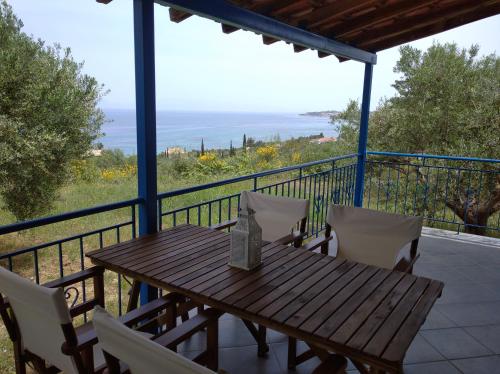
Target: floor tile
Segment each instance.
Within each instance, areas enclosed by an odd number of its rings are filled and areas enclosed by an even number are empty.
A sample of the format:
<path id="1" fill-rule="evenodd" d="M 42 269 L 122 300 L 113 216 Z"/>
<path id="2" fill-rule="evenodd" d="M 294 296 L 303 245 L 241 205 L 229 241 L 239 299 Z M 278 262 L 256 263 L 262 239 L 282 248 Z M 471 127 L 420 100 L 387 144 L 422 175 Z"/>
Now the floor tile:
<path id="1" fill-rule="evenodd" d="M 288 343 L 271 343 L 271 349 L 277 359 L 281 369 L 285 372 L 295 373 L 300 374 L 307 374 L 309 373 L 320 364 L 320 360 L 317 358 L 313 358 L 299 365 L 293 370 L 288 370 L 287 365 Z M 303 352 L 308 349 L 304 342 L 298 342 L 297 352 L 299 354 Z"/>
<path id="2" fill-rule="evenodd" d="M 447 361 L 443 361 L 439 362 L 405 365 L 404 368 L 404 373 L 407 374 L 461 374 L 460 371 L 455 368 L 452 364 Z"/>
<path id="3" fill-rule="evenodd" d="M 500 356 L 488 356 L 490 357 L 468 358 L 470 359 L 457 360 L 451 361 L 462 373 L 467 374 L 500 374 Z"/>
<path id="4" fill-rule="evenodd" d="M 405 364 L 418 363 L 430 362 L 435 361 L 441 361 L 445 359 L 438 351 L 419 334 L 418 333 L 406 354 L 404 362 Z"/>
<path id="5" fill-rule="evenodd" d="M 481 303 L 459 304 L 453 304 L 437 305 L 433 307 L 436 309 L 458 325 L 463 327 L 468 326 L 488 325 L 495 324 L 500 324 L 500 302 L 493 302 L 489 303 Z"/>
<path id="6" fill-rule="evenodd" d="M 236 347 L 254 345 L 257 343 L 249 331 L 244 324 L 241 319 L 226 319 L 219 321 L 219 347 L 223 348 L 232 347 Z"/>
<path id="7" fill-rule="evenodd" d="M 424 324 L 421 328 L 421 330 L 438 329 L 445 328 L 456 327 L 455 323 L 445 316 L 434 307 L 428 315 Z"/>
<path id="8" fill-rule="evenodd" d="M 487 302 L 500 301 L 500 292 L 495 292 L 481 283 L 472 282 L 468 284 L 449 284 L 445 285 L 441 298 L 437 299 L 437 304 L 445 304 L 468 303 Z"/>
<path id="9" fill-rule="evenodd" d="M 258 357 L 256 353 L 256 346 L 246 346 L 248 347 L 224 348 L 219 349 L 219 367 L 224 370 L 229 374 L 280 374 L 284 372 L 280 367 L 274 354 L 269 354 L 263 358 Z"/>
<path id="10" fill-rule="evenodd" d="M 432 330 L 421 331 L 420 334 L 441 354 L 447 359 L 456 359 L 481 356 L 484 355 L 490 355 L 493 353 L 460 328 L 452 328 L 448 329 Z"/>
<path id="11" fill-rule="evenodd" d="M 495 326 L 487 326 L 471 327 L 465 328 L 466 332 L 473 336 L 477 340 L 488 348 L 496 354 L 500 354 L 500 324 Z"/>

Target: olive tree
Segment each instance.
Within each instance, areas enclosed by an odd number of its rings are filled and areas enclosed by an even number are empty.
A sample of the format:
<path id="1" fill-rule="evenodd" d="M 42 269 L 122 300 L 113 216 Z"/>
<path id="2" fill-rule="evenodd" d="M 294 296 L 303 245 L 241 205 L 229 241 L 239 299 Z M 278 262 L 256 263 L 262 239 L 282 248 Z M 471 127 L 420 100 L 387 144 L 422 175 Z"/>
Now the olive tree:
<path id="1" fill-rule="evenodd" d="M 448 43 L 443 45 L 436 43 L 425 52 L 407 45 L 400 48 L 400 58 L 393 70 L 400 75 L 393 85 L 396 91 L 394 96 L 381 101 L 370 117 L 368 146 L 371 150 L 465 156 L 500 159 L 500 59 L 494 54 L 479 57 L 479 46 L 473 46 L 468 49 L 459 49 L 456 44 Z M 435 161 L 433 166 L 452 166 L 452 169 L 432 169 L 427 166 L 406 168 L 397 160 L 393 160 L 394 166 L 400 173 L 413 173 L 416 184 L 415 196 L 422 192 L 426 199 L 430 192 L 466 223 L 466 231 L 483 235 L 489 218 L 500 210 L 500 169 L 497 164 L 488 163 L 454 162 Z M 346 110 L 333 119 L 339 121 L 339 140 L 352 148 L 359 132 L 359 105 L 352 101 Z M 435 209 L 425 199 L 419 213 Z"/>
<path id="2" fill-rule="evenodd" d="M 57 197 L 57 190 L 67 181 L 71 163 L 86 156 L 96 138 L 100 135 L 100 128 L 104 120 L 104 113 L 96 106 L 104 93 L 103 88 L 94 78 L 82 72 L 83 64 L 75 62 L 69 49 L 63 49 L 59 45 L 47 46 L 42 40 L 36 40 L 22 31 L 23 23 L 15 15 L 5 0 L 0 5 L 0 194 L 5 206 L 19 221 L 32 218 L 48 211 Z"/>

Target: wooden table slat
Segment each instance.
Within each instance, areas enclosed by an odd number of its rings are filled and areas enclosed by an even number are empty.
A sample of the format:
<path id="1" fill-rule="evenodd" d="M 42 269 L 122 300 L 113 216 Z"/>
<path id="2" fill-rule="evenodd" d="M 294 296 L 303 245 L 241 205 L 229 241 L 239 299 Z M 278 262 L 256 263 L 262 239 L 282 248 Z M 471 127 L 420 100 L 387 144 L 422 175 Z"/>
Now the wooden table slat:
<path id="1" fill-rule="evenodd" d="M 372 337 L 384 322 L 388 314 L 392 309 L 399 302 L 414 283 L 416 279 L 409 277 L 405 277 L 384 299 L 375 310 L 351 338 L 347 343 L 351 347 L 362 350 L 361 349 L 366 345 L 368 340 Z"/>
<path id="2" fill-rule="evenodd" d="M 285 285 L 281 286 L 248 308 L 249 312 L 255 312 L 263 316 L 268 318 L 272 316 L 282 309 L 291 302 L 304 295 L 309 289 L 315 287 L 317 283 L 321 281 L 325 277 L 329 275 L 335 270 L 345 263 L 345 261 L 339 260 L 334 260 L 328 257 L 324 257 L 325 262 L 327 262 L 327 265 L 311 274 L 299 274 L 297 277 L 297 285 L 291 281 L 291 286 Z M 323 259 L 317 262 L 319 264 Z"/>
<path id="3" fill-rule="evenodd" d="M 158 234 L 158 236 L 148 235 L 140 238 L 134 239 L 107 247 L 103 250 L 101 249 L 87 253 L 86 255 L 96 259 L 99 259 L 105 261 L 112 261 L 117 257 L 127 256 L 129 254 L 135 255 L 136 251 L 138 250 L 142 251 L 158 245 L 175 242 L 180 238 L 185 237 L 189 238 L 190 234 L 198 232 L 203 234 L 203 230 L 197 229 L 185 226 L 180 229 L 173 231 L 165 231 Z"/>
<path id="4" fill-rule="evenodd" d="M 363 302 L 351 315 L 335 332 L 329 339 L 344 344 L 348 341 L 371 314 L 379 305 L 380 303 L 404 276 L 404 273 L 398 272 L 392 272 L 377 289 L 376 291 L 372 293 L 368 299 Z"/>
<path id="5" fill-rule="evenodd" d="M 202 291 L 208 296 L 215 299 L 221 300 L 253 281 L 283 265 L 294 258 L 303 254 L 302 252 L 296 251 L 291 252 L 289 251 L 283 251 L 283 256 L 271 263 L 263 263 L 260 267 L 249 273 L 248 272 L 244 273 L 239 277 L 230 278 L 216 285 Z"/>
<path id="6" fill-rule="evenodd" d="M 202 273 L 204 269 L 200 269 L 198 274 L 195 272 L 186 277 L 181 278 L 176 281 L 176 285 L 181 286 L 187 289 L 193 289 L 197 286 L 201 284 L 205 285 L 210 280 L 217 277 L 221 280 L 227 279 L 222 277 L 228 274 L 226 273 L 228 269 L 227 261 L 224 261 L 221 266 L 215 269 L 209 273 Z M 281 250 L 280 246 L 274 245 L 276 246 L 269 245 L 263 248 L 262 256 L 263 260 L 267 261 L 277 254 L 284 254 Z"/>
<path id="7" fill-rule="evenodd" d="M 173 259 L 164 263 L 159 263 L 159 266 L 140 270 L 143 273 L 151 277 L 156 277 L 160 279 L 168 278 L 163 275 L 173 275 L 187 268 L 195 267 L 199 263 L 203 262 L 217 256 L 221 253 L 227 254 L 227 248 L 228 242 L 227 238 L 222 238 L 205 244 L 210 250 L 210 254 L 203 250 L 199 251 L 200 247 L 195 247 L 195 252 L 188 252 L 188 254 L 183 256 L 178 256 L 174 261 Z"/>
<path id="8" fill-rule="evenodd" d="M 329 299 L 327 299 L 325 303 L 313 313 L 299 326 L 301 330 L 309 332 L 315 332 L 325 321 L 329 319 L 331 315 L 356 293 L 360 288 L 371 280 L 380 270 L 373 267 L 368 267 L 347 284 L 344 285 L 334 296 Z"/>
<path id="9" fill-rule="evenodd" d="M 161 263 L 162 260 L 176 256 L 185 256 L 191 253 L 190 250 L 193 249 L 197 251 L 203 250 L 203 245 L 208 244 L 214 241 L 227 239 L 225 237 L 215 233 L 211 233 L 208 235 L 202 232 L 192 234 L 192 238 L 187 237 L 177 238 L 172 242 L 163 241 L 153 246 L 150 246 L 147 250 L 141 251 L 133 255 L 130 255 L 125 253 L 120 256 L 120 259 L 116 258 L 113 260 L 115 264 L 126 266 L 136 266 L 135 270 L 139 270 L 147 267 L 148 265 Z M 200 239 L 197 241 L 193 242 L 194 239 Z M 148 260 L 144 260 L 147 256 Z"/>
<path id="10" fill-rule="evenodd" d="M 301 262 L 305 260 L 312 254 L 308 252 L 296 251 L 290 251 L 284 258 L 269 266 L 264 265 L 254 271 L 253 274 L 247 276 L 241 280 L 212 295 L 213 298 L 217 300 L 224 300 L 225 303 L 231 304 L 240 299 L 242 295 L 245 295 L 247 289 L 251 286 L 257 284 L 264 285 L 271 280 L 299 264 Z"/>
<path id="11" fill-rule="evenodd" d="M 298 262 L 296 266 L 287 270 L 273 279 L 262 285 L 259 285 L 259 282 L 255 282 L 248 287 L 245 292 L 240 294 L 240 299 L 236 302 L 231 303 L 235 306 L 244 309 L 248 306 L 254 303 L 290 279 L 303 272 L 318 262 L 318 258 L 315 256 L 311 256 L 299 262 Z"/>
<path id="12" fill-rule="evenodd" d="M 329 276 L 323 278 L 312 287 L 300 295 L 300 297 L 293 300 L 272 317 L 276 321 L 283 323 L 291 318 L 292 315 L 317 298 L 317 296 L 326 290 L 329 286 L 334 284 L 337 280 L 356 266 L 356 264 L 351 262 L 346 261 L 332 272 Z"/>
<path id="13" fill-rule="evenodd" d="M 336 280 L 334 283 L 329 285 L 324 291 L 317 295 L 314 299 L 310 301 L 303 307 L 295 313 L 287 320 L 287 324 L 296 328 L 300 326 L 313 314 L 327 302 L 330 300 L 347 285 L 355 279 L 359 274 L 368 269 L 368 266 L 363 264 L 355 264 L 355 266 Z"/>
<path id="14" fill-rule="evenodd" d="M 386 361 L 397 361 L 402 356 L 404 356 L 412 341 L 415 336 L 416 335 L 430 310 L 436 298 L 440 296 L 444 285 L 441 282 L 431 281 L 431 283 L 417 303 L 413 310 L 413 312 L 405 321 L 394 336 L 382 356 Z"/>
<path id="15" fill-rule="evenodd" d="M 220 290 L 237 281 L 246 277 L 248 273 L 242 270 L 233 267 L 227 266 L 225 272 L 212 279 L 209 281 L 191 288 L 192 292 L 202 292 L 208 296 Z M 286 251 L 280 250 L 271 257 L 266 263 L 268 264 L 272 264 L 288 254 Z"/>
<path id="16" fill-rule="evenodd" d="M 358 288 L 356 292 L 352 294 L 349 299 L 344 302 L 338 299 L 337 303 L 340 303 L 332 316 L 323 323 L 319 328 L 315 330 L 315 334 L 322 337 L 327 338 L 331 336 L 343 323 L 345 321 L 352 316 L 352 315 L 357 309 L 372 293 L 376 291 L 377 287 L 386 280 L 391 273 L 389 270 L 382 269 L 366 282 L 366 286 Z"/>
<path id="17" fill-rule="evenodd" d="M 384 328 L 377 331 L 377 332 L 365 346 L 364 351 L 375 356 L 380 356 L 390 342 L 390 340 L 395 334 L 408 315 L 408 313 L 412 310 L 416 303 L 430 283 L 429 279 L 418 278 L 410 289 L 400 301 L 396 307 L 391 310 L 384 322 Z"/>

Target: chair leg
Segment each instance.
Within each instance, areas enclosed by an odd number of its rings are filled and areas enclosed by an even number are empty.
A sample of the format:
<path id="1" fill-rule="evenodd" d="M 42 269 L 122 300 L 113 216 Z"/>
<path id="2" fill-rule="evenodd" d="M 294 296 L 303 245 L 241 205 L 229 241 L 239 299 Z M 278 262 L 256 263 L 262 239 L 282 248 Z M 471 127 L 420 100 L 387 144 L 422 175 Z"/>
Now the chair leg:
<path id="1" fill-rule="evenodd" d="M 269 347 L 266 342 L 266 328 L 263 326 L 259 325 L 258 330 L 253 323 L 247 320 L 243 319 L 242 321 L 243 321 L 245 325 L 256 341 L 258 345 L 258 356 L 261 357 L 265 356 L 268 351 L 269 351 Z"/>
<path id="2" fill-rule="evenodd" d="M 22 348 L 20 342 L 16 341 L 13 345 L 14 355 L 15 366 L 15 370 L 16 374 L 26 374 L 26 361 L 22 352 Z"/>
<path id="3" fill-rule="evenodd" d="M 297 347 L 297 341 L 295 338 L 289 337 L 288 340 L 288 368 L 292 370 L 296 368 Z"/>
<path id="4" fill-rule="evenodd" d="M 136 280 L 133 280 L 131 288 L 129 291 L 129 299 L 127 307 L 127 313 L 137 308 L 140 292 L 140 282 Z"/>
<path id="5" fill-rule="evenodd" d="M 218 319 L 216 319 L 207 326 L 207 351 L 206 362 L 208 368 L 214 371 L 218 371 Z"/>
<path id="6" fill-rule="evenodd" d="M 267 330 L 265 326 L 259 325 L 258 328 L 258 356 L 260 357 L 264 357 L 267 353 L 269 351 L 269 347 L 266 342 L 266 334 Z"/>

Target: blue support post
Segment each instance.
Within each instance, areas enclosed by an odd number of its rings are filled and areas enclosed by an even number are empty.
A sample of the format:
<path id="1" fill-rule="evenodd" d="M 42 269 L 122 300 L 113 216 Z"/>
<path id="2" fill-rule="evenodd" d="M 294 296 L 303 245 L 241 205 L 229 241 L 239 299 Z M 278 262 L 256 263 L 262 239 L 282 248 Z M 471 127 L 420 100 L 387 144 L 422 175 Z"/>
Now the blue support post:
<path id="1" fill-rule="evenodd" d="M 367 151 L 368 127 L 370 107 L 371 90 L 373 71 L 373 64 L 366 62 L 365 67 L 361 114 L 358 148 L 358 156 L 355 188 L 354 205 L 357 207 L 362 207 L 363 201 L 364 182 L 365 166 Z"/>
<path id="2" fill-rule="evenodd" d="M 158 228 L 157 211 L 157 175 L 156 152 L 156 118 L 155 85 L 154 16 L 154 0 L 133 0 L 134 28 L 135 70 L 136 96 L 137 146 L 138 186 L 138 193 L 143 202 L 139 206 L 139 236 L 157 232 Z M 141 284 L 140 303 L 144 304 L 158 297 L 158 290 L 146 284 Z"/>

